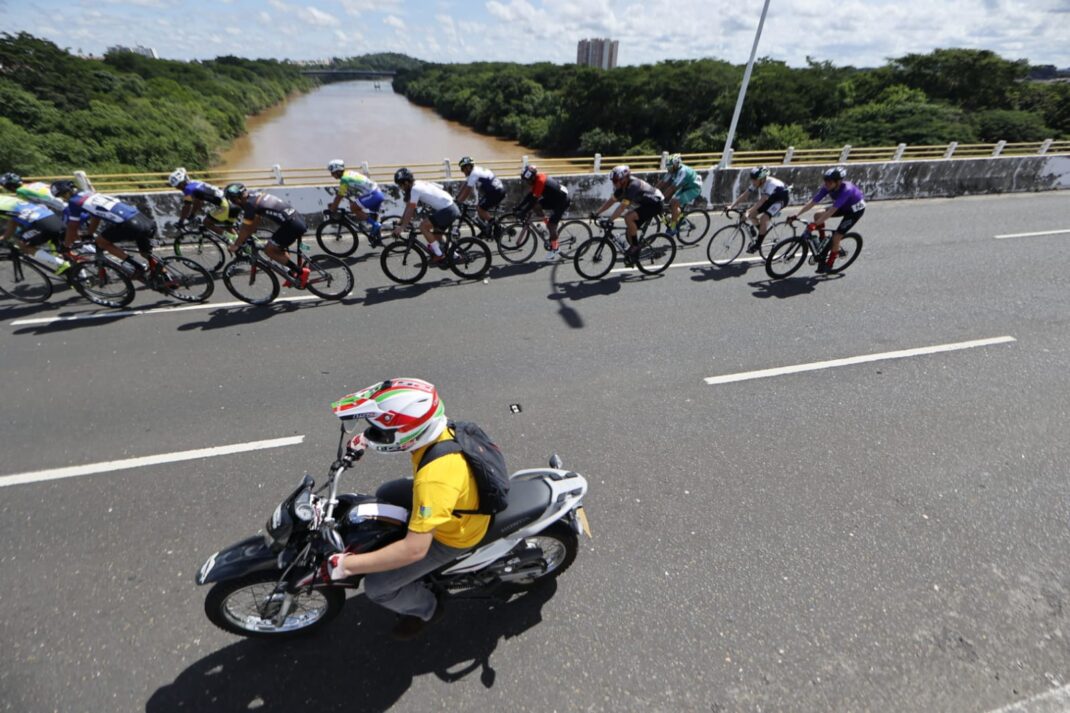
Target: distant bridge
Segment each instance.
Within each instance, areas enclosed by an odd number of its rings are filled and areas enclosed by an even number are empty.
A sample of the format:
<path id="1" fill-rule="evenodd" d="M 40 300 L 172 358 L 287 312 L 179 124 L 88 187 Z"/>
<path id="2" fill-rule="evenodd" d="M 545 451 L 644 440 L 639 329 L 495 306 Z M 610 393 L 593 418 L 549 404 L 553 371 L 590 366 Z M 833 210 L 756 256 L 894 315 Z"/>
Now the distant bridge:
<path id="1" fill-rule="evenodd" d="M 385 70 L 374 71 L 364 70 L 338 69 L 325 69 L 306 69 L 301 72 L 303 75 L 326 79 L 390 79 L 394 77 L 397 72 Z"/>

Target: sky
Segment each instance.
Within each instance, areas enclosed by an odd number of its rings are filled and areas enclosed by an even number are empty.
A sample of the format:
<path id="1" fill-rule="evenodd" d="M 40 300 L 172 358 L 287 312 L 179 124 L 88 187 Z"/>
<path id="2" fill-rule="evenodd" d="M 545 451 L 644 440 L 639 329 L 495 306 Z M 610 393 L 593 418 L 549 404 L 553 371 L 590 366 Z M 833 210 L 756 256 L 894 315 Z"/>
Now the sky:
<path id="1" fill-rule="evenodd" d="M 0 32 L 26 31 L 75 50 L 98 54 L 114 44 L 153 46 L 163 58 L 205 59 L 223 54 L 303 60 L 393 50 L 436 62 L 492 60 L 573 62 L 578 39 L 607 36 L 620 40 L 620 64 L 641 64 L 665 59 L 716 57 L 738 63 L 746 62 L 763 3 L 717 0 L 266 0 L 0 0 Z M 942 47 L 990 48 L 1005 57 L 1070 67 L 1070 0 L 839 0 L 823 3 L 812 0 L 772 0 L 759 54 L 800 66 L 808 56 L 840 65 L 877 66 L 890 57 Z"/>

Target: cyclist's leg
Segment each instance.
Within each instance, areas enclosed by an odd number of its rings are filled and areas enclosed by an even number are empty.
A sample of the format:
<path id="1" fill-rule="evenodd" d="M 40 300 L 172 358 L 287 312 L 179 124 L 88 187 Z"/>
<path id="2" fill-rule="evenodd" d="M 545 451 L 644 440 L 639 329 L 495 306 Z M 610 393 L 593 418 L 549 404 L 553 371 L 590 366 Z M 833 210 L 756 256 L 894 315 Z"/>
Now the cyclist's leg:
<path id="1" fill-rule="evenodd" d="M 291 276 L 299 280 L 302 289 L 307 283 L 308 267 L 299 268 L 292 260 L 287 250 L 291 245 L 307 231 L 307 226 L 302 217 L 298 214 L 290 220 L 280 225 L 270 239 L 265 247 L 265 253 L 273 260 L 286 268 Z"/>
<path id="2" fill-rule="evenodd" d="M 848 208 L 843 211 L 836 212 L 837 217 L 843 213 L 843 217 L 839 224 L 834 231 L 827 255 L 827 266 L 832 267 L 838 257 L 841 242 L 844 235 L 855 227 L 863 215 L 865 211 L 864 209 L 855 213 Z"/>
<path id="3" fill-rule="evenodd" d="M 550 239 L 550 250 L 556 252 L 559 248 L 559 237 L 558 228 L 561 221 L 567 208 L 567 204 L 564 206 L 560 206 L 554 209 L 550 214 L 548 218 L 547 223 Z"/>
<path id="4" fill-rule="evenodd" d="M 625 213 L 626 237 L 631 249 L 637 248 L 637 240 L 639 217 L 639 210 L 637 209 Z"/>
<path id="5" fill-rule="evenodd" d="M 489 222 L 492 216 L 492 211 L 500 205 L 504 200 L 507 195 L 503 192 L 484 192 L 480 197 L 477 207 L 477 214 L 481 220 L 485 223 Z"/>
<path id="6" fill-rule="evenodd" d="M 430 219 L 424 218 L 420 224 L 419 229 L 432 253 L 432 257 L 437 261 L 441 260 L 443 256 L 442 248 L 439 241 L 442 235 L 442 230 L 435 226 Z"/>
<path id="7" fill-rule="evenodd" d="M 125 240 L 128 228 L 122 227 L 126 224 L 118 224 L 108 223 L 105 228 L 99 231 L 95 239 L 96 247 L 105 251 L 118 258 L 136 270 L 141 270 L 144 266 L 135 260 L 123 249 L 115 243 Z"/>

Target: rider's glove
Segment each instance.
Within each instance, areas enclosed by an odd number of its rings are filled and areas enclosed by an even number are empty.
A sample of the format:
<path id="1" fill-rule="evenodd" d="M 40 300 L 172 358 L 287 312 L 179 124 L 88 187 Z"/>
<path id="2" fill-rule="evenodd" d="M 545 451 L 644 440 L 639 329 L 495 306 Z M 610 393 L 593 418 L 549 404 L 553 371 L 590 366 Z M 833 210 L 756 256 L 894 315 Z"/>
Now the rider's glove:
<path id="1" fill-rule="evenodd" d="M 329 556 L 323 563 L 323 576 L 326 581 L 335 581 L 344 579 L 348 577 L 343 566 L 343 561 L 348 553 L 340 552 Z"/>

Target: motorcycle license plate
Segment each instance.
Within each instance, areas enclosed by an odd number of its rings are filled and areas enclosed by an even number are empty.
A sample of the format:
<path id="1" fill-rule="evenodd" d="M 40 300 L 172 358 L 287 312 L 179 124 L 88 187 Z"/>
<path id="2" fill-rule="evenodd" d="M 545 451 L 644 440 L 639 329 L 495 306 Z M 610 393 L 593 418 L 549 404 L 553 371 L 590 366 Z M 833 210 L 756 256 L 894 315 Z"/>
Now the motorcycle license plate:
<path id="1" fill-rule="evenodd" d="M 581 506 L 576 509 L 576 515 L 578 520 L 585 535 L 589 538 L 593 537 L 590 529 L 588 520 L 584 508 Z"/>

